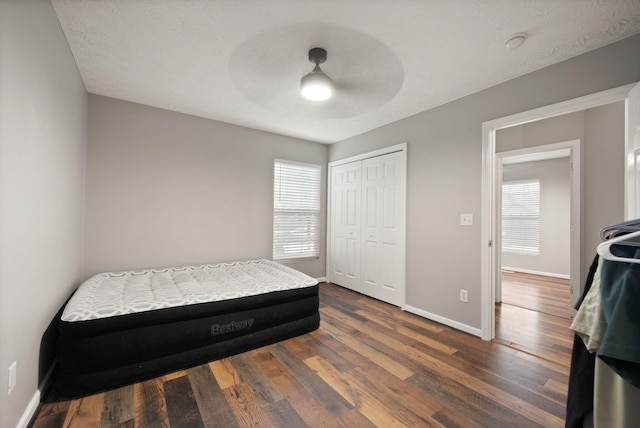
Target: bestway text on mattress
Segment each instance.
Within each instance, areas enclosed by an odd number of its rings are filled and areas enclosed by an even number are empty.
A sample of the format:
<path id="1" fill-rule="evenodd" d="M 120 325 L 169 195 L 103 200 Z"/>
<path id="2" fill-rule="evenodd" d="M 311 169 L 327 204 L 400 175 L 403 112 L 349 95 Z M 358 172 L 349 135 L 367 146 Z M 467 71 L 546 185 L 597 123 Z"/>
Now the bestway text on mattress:
<path id="1" fill-rule="evenodd" d="M 253 318 L 249 319 L 243 320 L 236 322 L 235 320 L 225 324 L 211 324 L 211 336 L 215 336 L 221 334 L 241 330 L 247 330 L 251 328 L 254 322 Z"/>

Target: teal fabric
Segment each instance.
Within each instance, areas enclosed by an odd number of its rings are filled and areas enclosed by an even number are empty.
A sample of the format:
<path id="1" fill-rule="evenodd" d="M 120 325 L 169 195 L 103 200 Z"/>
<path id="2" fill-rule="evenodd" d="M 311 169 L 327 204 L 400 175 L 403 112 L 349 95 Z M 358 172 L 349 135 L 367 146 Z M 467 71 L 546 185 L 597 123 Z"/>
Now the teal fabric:
<path id="1" fill-rule="evenodd" d="M 640 388 L 640 264 L 629 263 L 604 260 L 602 265 L 601 278 L 601 295 L 604 314 L 607 324 L 597 355 L 618 374 L 633 385 Z M 617 246 L 615 252 L 618 256 L 640 259 L 640 247 Z"/>

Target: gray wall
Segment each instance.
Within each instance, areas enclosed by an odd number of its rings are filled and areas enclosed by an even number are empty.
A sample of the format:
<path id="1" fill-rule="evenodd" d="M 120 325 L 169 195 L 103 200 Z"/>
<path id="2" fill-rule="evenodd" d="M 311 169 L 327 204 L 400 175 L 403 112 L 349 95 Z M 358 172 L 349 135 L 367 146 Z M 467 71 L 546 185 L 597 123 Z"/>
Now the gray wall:
<path id="1" fill-rule="evenodd" d="M 640 35 L 619 42 L 529 74 L 330 146 L 329 161 L 336 160 L 404 141 L 408 141 L 407 190 L 407 305 L 480 329 L 480 226 L 482 154 L 482 123 L 487 121 L 635 82 L 640 80 Z M 582 231 L 585 245 L 593 252 L 598 230 L 593 224 L 599 222 L 599 213 L 585 213 L 586 224 Z M 586 175 L 595 168 L 622 170 L 623 164 L 594 166 L 591 161 L 583 163 Z M 474 227 L 459 226 L 460 213 L 475 213 Z M 459 302 L 458 291 L 461 287 L 469 290 L 469 304 Z M 598 192 L 609 183 L 595 184 L 585 176 L 584 187 L 595 186 Z M 594 142 L 609 137 L 593 135 Z M 584 126 L 589 128 L 598 126 L 595 121 Z M 591 198 L 608 197 L 592 193 Z M 607 151 L 606 145 L 595 150 Z M 618 192 L 617 187 L 608 191 Z"/>
<path id="2" fill-rule="evenodd" d="M 535 255 L 520 254 L 502 251 L 502 266 L 509 269 L 528 271 L 532 273 L 547 274 L 558 276 L 569 277 L 570 271 L 570 213 L 571 191 L 570 158 L 561 158 L 504 165 L 502 178 L 503 182 L 536 179 L 540 180 L 540 249 L 539 254 Z"/>
<path id="3" fill-rule="evenodd" d="M 87 154 L 85 261 L 83 274 L 85 278 L 98 272 L 206 263 L 257 258 L 272 258 L 273 190 L 273 162 L 278 158 L 322 165 L 322 181 L 321 250 L 319 259 L 289 264 L 314 277 L 323 277 L 325 273 L 325 210 L 327 146 L 109 98 L 89 95 L 89 132 Z"/>
<path id="4" fill-rule="evenodd" d="M 48 328 L 55 315 L 80 280 L 81 269 L 84 156 L 86 133 L 87 95 L 53 8 L 48 1 L 25 1 L 13 0 L 0 2 L 0 387 L 0 427 L 15 427 L 28 406 L 53 358 L 52 328 Z M 8 366 L 17 360 L 17 386 L 9 397 L 6 392 Z"/>
<path id="5" fill-rule="evenodd" d="M 625 136 L 624 103 L 618 103 L 584 111 L 584 118 L 585 152 L 583 156 L 583 172 L 582 181 L 583 185 L 582 206 L 583 235 L 581 265 L 582 279 L 580 284 L 584 284 L 589 266 L 595 254 L 596 248 L 601 241 L 599 234 L 600 228 L 624 221 L 624 205 L 625 149 L 624 144 Z M 636 57 L 640 56 L 637 50 Z"/>
<path id="6" fill-rule="evenodd" d="M 619 102 L 501 130 L 496 132 L 496 148 L 497 152 L 578 139 L 581 143 L 581 264 L 579 284 L 583 285 L 597 246 L 600 241 L 599 231 L 602 227 L 620 222 L 624 219 L 624 165 L 625 159 L 624 136 L 624 102 Z"/>

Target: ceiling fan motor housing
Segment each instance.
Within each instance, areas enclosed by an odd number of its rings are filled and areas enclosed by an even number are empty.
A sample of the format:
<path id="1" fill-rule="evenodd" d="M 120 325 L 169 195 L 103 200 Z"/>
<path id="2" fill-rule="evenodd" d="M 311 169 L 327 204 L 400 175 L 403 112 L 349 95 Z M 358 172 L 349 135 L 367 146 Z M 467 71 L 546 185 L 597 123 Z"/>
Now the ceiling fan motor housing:
<path id="1" fill-rule="evenodd" d="M 325 62 L 327 58 L 327 53 L 325 49 L 316 47 L 309 50 L 309 61 L 315 64 L 321 64 Z"/>

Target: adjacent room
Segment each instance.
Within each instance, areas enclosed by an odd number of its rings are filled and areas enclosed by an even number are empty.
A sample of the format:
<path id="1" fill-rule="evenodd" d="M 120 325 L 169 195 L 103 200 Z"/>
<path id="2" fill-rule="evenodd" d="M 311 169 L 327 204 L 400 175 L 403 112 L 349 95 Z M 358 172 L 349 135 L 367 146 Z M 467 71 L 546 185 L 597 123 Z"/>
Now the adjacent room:
<path id="1" fill-rule="evenodd" d="M 640 400 L 639 321 L 620 320 L 611 301 L 640 303 L 640 272 L 634 282 L 640 211 L 640 3 L 636 0 L 498 0 L 492 1 L 326 0 L 3 0 L 0 4 L 0 381 L 0 427 L 173 427 L 456 426 L 633 427 L 640 421 L 638 410 L 627 404 Z M 612 350 L 619 336 L 594 337 L 586 307 L 602 309 L 604 322 L 615 323 L 632 352 L 621 356 Z"/>

